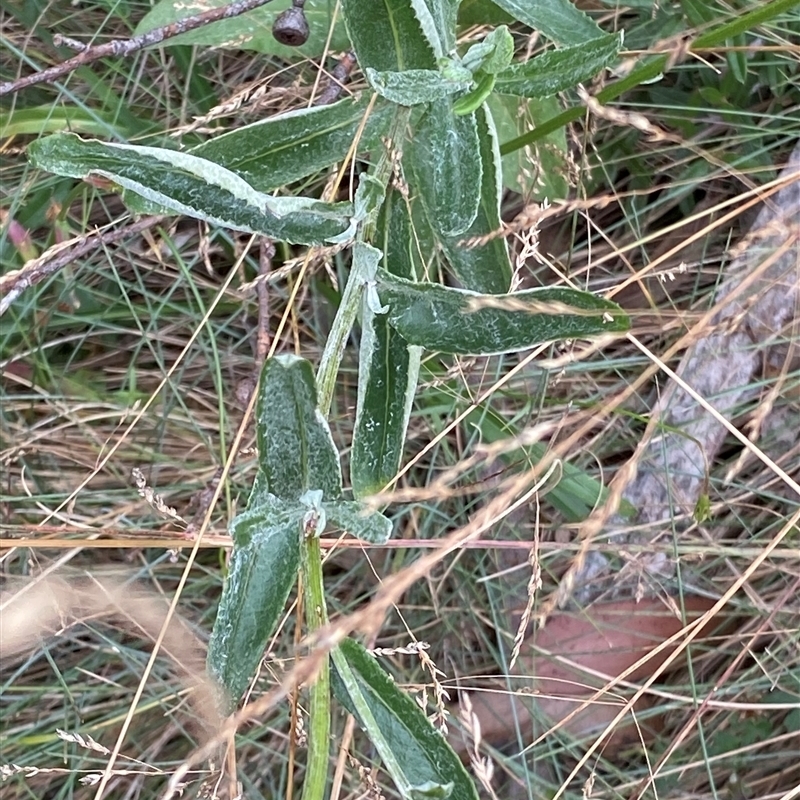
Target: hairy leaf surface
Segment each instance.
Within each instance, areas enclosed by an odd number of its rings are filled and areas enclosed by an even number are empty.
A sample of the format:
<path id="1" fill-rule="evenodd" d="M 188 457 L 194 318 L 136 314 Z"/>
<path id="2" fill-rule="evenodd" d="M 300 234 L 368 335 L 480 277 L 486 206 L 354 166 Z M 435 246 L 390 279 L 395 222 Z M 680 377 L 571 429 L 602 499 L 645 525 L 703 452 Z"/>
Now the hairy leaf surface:
<path id="1" fill-rule="evenodd" d="M 362 645 L 351 639 L 345 639 L 333 653 L 335 669 L 332 675 L 332 685 L 337 699 L 354 715 L 373 743 L 401 794 L 410 800 L 420 800 L 425 797 L 449 798 L 453 800 L 477 800 L 478 796 L 474 785 L 460 760 L 441 734 L 434 729 L 424 713 L 409 695 L 401 690 Z"/>
<path id="2" fill-rule="evenodd" d="M 378 288 L 381 301 L 389 306 L 389 316 L 391 323 L 409 343 L 419 345 L 431 350 L 462 355 L 489 355 L 526 349 L 546 341 L 591 337 L 605 333 L 625 331 L 629 326 L 628 318 L 617 305 L 586 292 L 565 288 L 542 288 L 506 295 L 489 295 L 428 283 L 415 285 L 380 270 Z"/>
<path id="3" fill-rule="evenodd" d="M 28 155 L 36 166 L 61 175 L 90 180 L 103 179 L 135 194 L 146 201 L 178 214 L 183 214 L 237 230 L 261 234 L 293 243 L 318 244 L 346 235 L 350 227 L 351 204 L 328 204 L 304 197 L 276 197 L 259 192 L 237 174 L 215 163 L 191 154 L 167 149 L 84 140 L 72 134 L 55 134 L 29 144 Z"/>

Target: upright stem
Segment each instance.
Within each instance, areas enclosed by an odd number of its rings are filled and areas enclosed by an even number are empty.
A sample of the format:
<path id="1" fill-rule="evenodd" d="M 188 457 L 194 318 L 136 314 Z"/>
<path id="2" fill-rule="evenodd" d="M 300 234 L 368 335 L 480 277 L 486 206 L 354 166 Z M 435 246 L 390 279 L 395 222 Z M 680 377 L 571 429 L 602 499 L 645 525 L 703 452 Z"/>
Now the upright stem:
<path id="1" fill-rule="evenodd" d="M 330 729 L 330 672 L 329 659 L 325 657 L 316 678 L 309 691 L 309 725 L 308 764 L 303 790 L 302 800 L 322 800 L 327 779 Z M 335 319 L 328 337 L 317 374 L 318 407 L 325 418 L 329 415 L 339 367 L 346 342 L 359 311 L 362 291 L 367 277 L 354 268 L 349 275 Z M 306 622 L 310 634 L 328 622 L 324 595 L 320 544 L 317 531 L 308 532 L 302 547 L 301 567 L 303 579 Z M 408 122 L 412 109 L 399 107 L 388 136 L 390 142 L 400 142 Z M 387 147 L 375 168 L 375 177 L 385 185 L 391 174 L 393 158 Z M 379 208 L 375 208 L 361 226 L 357 235 L 358 241 L 369 241 L 374 235 L 375 221 Z"/>
<path id="2" fill-rule="evenodd" d="M 309 723 L 307 768 L 303 788 L 302 800 L 323 800 L 327 780 L 330 730 L 330 673 L 329 660 L 325 658 L 316 677 L 309 690 Z M 328 621 L 323 588 L 321 551 L 318 531 L 313 531 L 306 536 L 302 546 L 301 566 L 302 570 L 306 622 L 309 632 L 316 631 Z"/>
<path id="3" fill-rule="evenodd" d="M 318 404 L 321 413 L 327 417 L 330 411 L 338 371 L 346 342 L 359 311 L 361 298 L 367 276 L 360 274 L 355 270 L 351 270 L 342 295 L 341 301 L 323 352 L 317 374 Z M 411 114 L 411 108 L 399 106 L 388 135 L 390 147 L 385 149 L 374 169 L 374 177 L 385 185 L 392 173 L 393 156 L 390 149 L 393 143 L 401 141 Z M 357 235 L 359 241 L 369 242 L 374 235 L 376 220 L 379 209 L 375 209 L 361 226 Z"/>

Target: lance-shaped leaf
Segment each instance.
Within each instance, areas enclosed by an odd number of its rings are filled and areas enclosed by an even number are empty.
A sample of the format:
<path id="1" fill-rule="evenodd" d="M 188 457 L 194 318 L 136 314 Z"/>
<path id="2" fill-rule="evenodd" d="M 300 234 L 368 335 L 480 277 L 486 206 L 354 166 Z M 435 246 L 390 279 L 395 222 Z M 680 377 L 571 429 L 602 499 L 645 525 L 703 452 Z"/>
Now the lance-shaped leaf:
<path id="1" fill-rule="evenodd" d="M 263 492 L 263 482 L 261 490 L 255 492 L 248 509 L 234 519 L 231 530 L 235 545 L 232 553 L 229 570 L 209 644 L 207 658 L 208 668 L 226 691 L 230 711 L 238 701 L 255 673 L 296 579 L 300 555 L 302 518 L 306 510 L 299 506 L 291 506 Z"/>
<path id="2" fill-rule="evenodd" d="M 491 74 L 497 74 L 509 67 L 513 59 L 514 45 L 513 38 L 505 25 L 501 25 L 492 30 L 484 39 L 472 45 L 465 54 L 462 61 L 462 65 L 473 72 L 480 71 Z"/>
<path id="3" fill-rule="evenodd" d="M 456 32 L 456 22 L 458 7 L 460 0 L 411 0 L 411 5 L 419 21 L 424 34 L 438 59 L 449 54 L 455 48 Z"/>
<path id="4" fill-rule="evenodd" d="M 355 501 L 336 500 L 322 505 L 328 524 L 340 529 L 364 541 L 374 544 L 384 544 L 390 538 L 393 525 L 390 519 L 379 512 L 368 510 L 362 503 Z"/>
<path id="5" fill-rule="evenodd" d="M 500 206 L 502 191 L 502 163 L 494 123 L 488 107 L 484 105 L 475 113 L 482 164 L 482 176 L 479 207 L 474 222 L 462 236 L 441 236 L 441 243 L 453 274 L 465 288 L 479 292 L 497 294 L 507 292 L 511 285 L 512 269 L 505 237 L 494 235 L 482 243 L 472 246 L 471 240 L 497 233 L 501 229 Z"/>
<path id="6" fill-rule="evenodd" d="M 421 26 L 408 0 L 342 0 L 342 9 L 354 52 L 362 69 L 371 68 L 379 72 L 402 71 L 410 69 L 436 69 L 436 59 L 429 43 L 423 34 Z"/>
<path id="7" fill-rule="evenodd" d="M 449 798 L 453 800 L 477 800 L 479 794 L 460 760 L 441 734 L 434 729 L 424 713 L 409 695 L 402 691 L 364 648 L 352 639 L 345 639 L 332 654 L 335 669 L 332 675 L 332 686 L 337 699 L 354 715 L 371 740 L 401 795 L 408 800 L 421 800 L 425 798 Z"/>
<path id="8" fill-rule="evenodd" d="M 481 196 L 482 166 L 477 126 L 475 114 L 455 115 L 449 99 L 430 106 L 415 130 L 413 138 L 406 148 L 413 178 L 414 187 L 421 199 L 432 227 L 442 235 L 451 236 L 462 234 L 472 225 L 477 215 Z"/>
<path id="9" fill-rule="evenodd" d="M 369 150 L 380 144 L 380 137 L 386 133 L 395 108 L 386 103 L 377 103 L 364 121 L 370 99 L 365 96 L 359 99 L 346 99 L 330 105 L 296 110 L 232 130 L 191 149 L 192 154 L 214 162 L 238 174 L 259 191 L 270 191 L 316 173 L 345 158 L 360 130 L 359 150 Z"/>
<path id="10" fill-rule="evenodd" d="M 472 76 L 469 72 L 463 80 L 452 80 L 436 70 L 408 70 L 400 72 L 379 72 L 367 67 L 366 74 L 370 84 L 381 97 L 400 105 L 411 106 L 434 102 L 469 88 L 472 82 Z"/>
<path id="11" fill-rule="evenodd" d="M 493 0 L 499 7 L 518 20 L 540 32 L 553 41 L 562 45 L 572 45 L 598 38 L 603 35 L 603 31 L 597 25 L 588 15 L 581 11 L 569 0 L 539 0 L 535 2 L 528 0 Z"/>
<path id="12" fill-rule="evenodd" d="M 360 343 L 357 409 L 351 450 L 350 477 L 354 495 L 359 498 L 378 492 L 392 480 L 400 468 L 408 423 L 418 378 L 421 349 L 410 345 L 390 324 L 386 314 L 377 313 L 365 299 L 362 317 L 362 333 Z M 381 211 L 376 241 L 383 246 L 385 263 L 389 271 L 402 277 L 414 279 L 419 261 L 405 199 L 396 190 L 389 193 Z"/>
<path id="13" fill-rule="evenodd" d="M 463 355 L 487 355 L 519 351 L 547 341 L 575 338 L 587 338 L 605 333 L 626 331 L 629 326 L 628 317 L 617 305 L 586 292 L 565 288 L 541 288 L 505 295 L 481 294 L 431 283 L 416 284 L 391 275 L 381 269 L 378 278 L 378 291 L 381 302 L 389 306 L 389 321 L 408 342 L 441 352 Z"/>
<path id="14" fill-rule="evenodd" d="M 338 499 L 341 494 L 341 471 L 339 457 L 326 421 L 318 410 L 316 386 L 313 370 L 308 361 L 292 355 L 281 355 L 268 360 L 263 369 L 256 409 L 256 419 L 260 466 L 270 493 L 283 500 L 298 502 L 309 490 L 320 490 L 325 501 Z"/>
<path id="15" fill-rule="evenodd" d="M 548 97 L 575 87 L 579 83 L 591 80 L 603 69 L 615 60 L 622 43 L 622 34 L 602 37 L 570 47 L 545 53 L 524 63 L 512 65 L 497 75 L 494 90 L 501 94 L 538 98 Z"/>
<path id="16" fill-rule="evenodd" d="M 259 192 L 237 174 L 215 163 L 191 154 L 167 149 L 83 140 L 72 134 L 56 134 L 32 143 L 28 148 L 28 155 L 36 166 L 61 175 L 90 180 L 100 178 L 122 187 L 148 202 L 170 210 L 237 230 L 261 234 L 293 243 L 318 244 L 343 235 L 350 227 L 351 204 L 329 204 L 302 197 L 276 197 Z"/>

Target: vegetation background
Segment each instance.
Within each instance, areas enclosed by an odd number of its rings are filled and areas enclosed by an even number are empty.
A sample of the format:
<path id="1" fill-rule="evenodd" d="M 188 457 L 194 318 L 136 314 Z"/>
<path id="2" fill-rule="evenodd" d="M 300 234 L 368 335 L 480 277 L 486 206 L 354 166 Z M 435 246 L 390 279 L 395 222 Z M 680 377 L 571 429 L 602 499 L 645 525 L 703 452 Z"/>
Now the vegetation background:
<path id="1" fill-rule="evenodd" d="M 280 245 L 272 263 L 279 276 L 260 294 L 251 286 L 264 255 L 252 237 L 183 218 L 167 218 L 91 251 L 18 298 L 0 320 L 0 525 L 3 581 L 60 573 L 119 576 L 171 599 L 178 588 L 186 558 L 185 524 L 159 511 L 159 502 L 131 478 L 134 469 L 187 522 L 200 510 L 230 449 L 257 366 L 282 318 L 288 320 L 276 349 L 319 361 L 349 265 L 346 251 L 318 260 L 297 287 L 296 248 Z M 660 356 L 712 305 L 733 245 L 747 232 L 753 213 L 726 214 L 756 187 L 774 179 L 798 139 L 800 20 L 797 4 L 634 0 L 585 4 L 604 31 L 625 30 L 625 57 L 588 89 L 594 94 L 625 78 L 633 59 L 664 52 L 671 58 L 662 79 L 632 87 L 600 113 L 586 113 L 504 159 L 504 219 L 511 221 L 532 203 L 572 201 L 538 222 L 510 228 L 520 286 L 552 285 L 565 279 L 610 295 L 630 313 L 635 339 Z M 246 48 L 180 43 L 82 67 L 57 85 L 40 85 L 3 99 L 0 108 L 0 269 L 7 274 L 52 245 L 99 228 L 126 226 L 132 221 L 118 194 L 31 168 L 23 151 L 32 139 L 61 129 L 116 142 L 191 144 L 254 120 L 306 105 L 329 83 L 319 61 L 273 45 L 265 17 Z M 475 454 L 479 445 L 542 423 L 555 423 L 554 444 L 596 413 L 604 418 L 568 457 L 577 474 L 605 485 L 638 445 L 658 382 L 652 380 L 624 405 L 609 401 L 651 365 L 642 351 L 624 339 L 596 351 L 571 342 L 540 348 L 534 359 L 425 357 L 398 490 L 420 490 L 389 508 L 401 546 L 340 550 L 325 566 L 331 616 L 361 607 L 384 577 L 414 562 L 424 547 L 467 522 L 495 485 Z M 797 530 L 788 535 L 728 605 L 737 626 L 660 685 L 661 731 L 645 745 L 605 748 L 566 790 L 566 797 L 632 797 L 657 760 L 675 745 L 647 797 L 788 798 L 800 783 L 799 548 Z M 4 661 L 0 678 L 0 766 L 4 798 L 87 798 L 126 717 L 133 716 L 107 797 L 155 798 L 165 779 L 197 743 L 197 732 L 175 667 L 160 658 L 133 707 L 151 645 L 127 628 L 88 614 L 21 658 Z M 398 649 L 387 661 L 398 683 L 426 696 L 435 715 L 441 688 L 485 686 L 484 675 L 506 676 L 514 632 L 507 605 L 524 597 L 529 572 L 506 573 L 507 554 L 536 539 L 544 596 L 555 589 L 577 551 L 574 521 L 543 494 L 527 514 L 499 527 L 480 546 L 451 555 L 406 593 L 372 645 L 402 649 L 415 639 L 431 644 L 424 657 Z M 678 556 L 720 594 L 771 543 L 800 502 L 763 462 L 740 461 L 741 447 L 730 440 L 709 469 L 708 517 L 657 546 Z M 91 44 L 130 36 L 152 6 L 131 0 L 3 2 L 0 80 L 46 66 L 72 54 L 54 34 Z M 235 758 L 246 798 L 291 797 L 303 781 L 303 720 L 287 705 L 240 731 Z M 188 582 L 181 587 L 179 611 L 203 640 L 211 629 L 224 577 L 228 526 L 250 491 L 256 463 L 252 435 L 238 455 Z M 522 757 L 512 729 L 505 749 L 489 749 L 499 796 L 553 797 L 586 745 L 559 731 Z M 766 371 L 735 423 L 744 430 L 765 397 L 790 422 L 762 433 L 759 444 L 788 474 L 798 476 L 797 365 L 788 357 L 781 372 Z M 540 101 L 492 101 L 502 143 L 579 103 L 575 92 Z M 681 43 L 758 7 L 778 6 L 777 12 L 713 49 L 684 53 Z M 338 444 L 351 441 L 357 348 L 349 347 L 330 420 Z M 300 627 L 290 607 L 252 692 L 272 684 L 292 658 Z M 356 734 L 338 797 L 366 797 L 374 754 Z M 460 42 L 508 19 L 487 1 L 465 0 L 460 11 Z M 213 797 L 217 773 L 207 768 L 191 774 L 185 796 Z M 519 24 L 512 27 L 519 56 L 537 53 L 547 42 Z M 677 737 L 688 715 L 715 685 L 717 701 L 681 741 Z M 310 19 L 327 36 L 334 4 L 317 4 Z M 331 176 L 324 174 L 286 192 L 318 193 Z M 367 86 L 356 68 L 344 91 L 356 93 Z M 331 31 L 330 52 L 342 54 L 341 25 Z M 334 715 L 334 741 L 344 738 L 346 715 Z M 238 43 L 228 29 L 217 45 Z M 794 329 L 781 338 L 791 355 Z M 376 774 L 386 798 L 395 791 Z"/>

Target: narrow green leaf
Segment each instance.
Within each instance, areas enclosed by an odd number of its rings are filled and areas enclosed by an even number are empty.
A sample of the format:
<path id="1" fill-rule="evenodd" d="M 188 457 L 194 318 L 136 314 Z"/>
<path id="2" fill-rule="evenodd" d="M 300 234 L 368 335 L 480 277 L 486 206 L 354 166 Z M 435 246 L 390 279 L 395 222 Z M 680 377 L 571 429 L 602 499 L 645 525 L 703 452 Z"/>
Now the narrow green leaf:
<path id="1" fill-rule="evenodd" d="M 487 355 L 527 349 L 541 342 L 573 338 L 586 338 L 605 333 L 626 331 L 629 326 L 628 318 L 617 305 L 588 293 L 566 288 L 540 288 L 508 295 L 480 294 L 430 283 L 415 284 L 380 271 L 378 285 L 380 300 L 389 306 L 389 321 L 408 342 L 441 352 L 465 355 Z"/>
<path id="2" fill-rule="evenodd" d="M 449 55 L 455 48 L 456 36 L 456 22 L 458 7 L 460 0 L 411 0 L 411 5 L 420 23 L 421 28 L 435 55 L 439 58 Z"/>
<path id="3" fill-rule="evenodd" d="M 367 109 L 369 98 L 364 96 L 354 100 L 349 98 L 330 105 L 296 110 L 247 125 L 217 136 L 190 150 L 192 154 L 216 163 L 238 174 L 259 191 L 271 191 L 318 172 L 344 159 L 357 136 Z M 359 151 L 369 150 L 379 145 L 396 110 L 387 103 L 377 103 L 366 120 L 359 141 Z"/>
<path id="4" fill-rule="evenodd" d="M 431 106 L 415 129 L 413 138 L 406 149 L 415 187 L 420 196 L 432 227 L 445 236 L 462 235 L 474 222 L 480 201 L 482 167 L 476 119 L 474 114 L 454 115 L 451 102 L 443 101 Z"/>
<path id="5" fill-rule="evenodd" d="M 282 355 L 267 360 L 263 369 L 256 409 L 256 419 L 260 466 L 264 474 L 269 492 L 281 499 L 297 502 L 310 490 L 320 490 L 325 501 L 338 499 L 341 494 L 341 471 L 338 454 L 327 423 L 317 408 L 317 395 L 314 374 L 310 362 L 292 355 Z"/>
<path id="6" fill-rule="evenodd" d="M 219 165 L 191 154 L 167 149 L 83 140 L 72 134 L 56 134 L 30 143 L 27 154 L 36 166 L 58 174 L 81 179 L 103 178 L 139 196 L 149 203 L 168 208 L 174 213 L 183 214 L 237 230 L 261 234 L 292 243 L 317 244 L 340 237 L 349 231 L 352 211 L 350 204 L 330 204 L 303 197 L 275 197 L 257 191 L 238 175 Z"/>
<path id="7" fill-rule="evenodd" d="M 569 0 L 538 0 L 534 2 L 527 0 L 493 0 L 497 5 L 519 21 L 540 32 L 553 41 L 562 45 L 572 45 L 595 39 L 603 35 L 603 32 L 589 16 L 579 9 Z"/>
<path id="8" fill-rule="evenodd" d="M 564 49 L 550 51 L 521 64 L 514 64 L 498 75 L 494 90 L 501 94 L 540 98 L 551 96 L 563 91 L 574 88 L 577 84 L 591 80 L 603 69 L 615 60 L 622 43 L 622 34 L 607 36 Z"/>
<path id="9" fill-rule="evenodd" d="M 331 28 L 334 22 L 333 5 L 327 0 L 305 0 L 304 13 L 309 26 L 309 39 L 300 47 L 290 47 L 277 42 L 272 33 L 272 27 L 276 17 L 292 5 L 292 0 L 273 0 L 269 4 L 234 18 L 219 21 L 165 41 L 161 46 L 184 45 L 199 45 L 205 47 L 233 48 L 241 50 L 249 50 L 295 60 L 299 55 L 308 58 L 317 58 L 323 55 Z M 202 7 L 182 0 L 161 0 L 141 19 L 134 32 L 139 35 L 203 11 L 229 4 L 231 0 L 203 0 Z M 345 51 L 350 47 L 344 25 L 340 22 L 333 27 L 330 49 L 334 51 Z"/>
<path id="10" fill-rule="evenodd" d="M 351 455 L 351 482 L 354 494 L 358 498 L 378 492 L 395 477 L 401 464 L 407 427 L 417 383 L 422 348 L 412 346 L 391 326 L 386 314 L 376 314 L 366 306 L 363 315 L 361 343 L 359 359 L 359 378 L 357 408 Z"/>
<path id="11" fill-rule="evenodd" d="M 250 504 L 247 510 L 234 519 L 231 531 L 235 542 L 227 578 L 209 643 L 207 658 L 209 671 L 217 679 L 228 695 L 229 711 L 235 706 L 255 673 L 296 579 L 300 556 L 302 506 L 289 507 L 274 497 L 268 499 L 259 491 L 257 501 Z"/>
<path id="12" fill-rule="evenodd" d="M 375 511 L 369 511 L 361 502 L 338 500 L 323 504 L 328 523 L 333 527 L 341 529 L 362 540 L 374 544 L 383 544 L 388 541 L 391 535 L 393 526 L 392 521 L 379 512 Z"/>
<path id="13" fill-rule="evenodd" d="M 567 199 L 570 187 L 568 179 L 570 158 L 565 128 L 559 128 L 551 133 L 540 142 L 536 142 L 527 149 L 516 150 L 501 157 L 503 181 L 505 187 L 535 201 L 552 201 Z M 497 129 L 498 140 L 502 142 L 512 140 L 530 128 L 534 120 L 547 119 L 559 113 L 561 106 L 557 97 L 539 99 L 523 98 L 495 93 L 486 101 Z"/>
<path id="14" fill-rule="evenodd" d="M 404 196 L 394 187 L 387 194 L 380 213 L 374 243 L 383 252 L 383 263 L 389 273 L 412 281 L 425 274 L 426 266 L 423 255 L 428 258 L 435 246 L 432 232 L 427 230 L 421 232 L 417 228 L 425 221 L 413 219 L 413 200 Z"/>
<path id="15" fill-rule="evenodd" d="M 470 247 L 468 243 L 470 239 L 498 232 L 501 228 L 500 207 L 502 192 L 502 166 L 494 123 L 489 109 L 485 106 L 475 113 L 482 165 L 482 172 L 479 208 L 474 222 L 463 235 L 451 237 L 442 236 L 441 243 L 453 274 L 465 288 L 484 293 L 499 294 L 509 291 L 512 275 L 512 269 L 505 237 L 495 236 L 482 244 Z"/>
<path id="16" fill-rule="evenodd" d="M 404 71 L 410 69 L 436 69 L 436 60 L 433 50 L 423 34 L 421 26 L 408 0 L 342 0 L 342 8 L 353 49 L 362 69 L 369 67 L 379 72 Z"/>
<path id="17" fill-rule="evenodd" d="M 598 503 L 605 501 L 609 492 L 596 480 L 569 462 L 563 462 L 557 474 L 548 482 L 546 491 L 541 494 L 542 500 L 559 510 L 569 522 L 581 522 L 586 519 Z M 507 441 L 520 434 L 520 430 L 512 426 L 487 405 L 472 408 L 464 420 L 465 425 L 472 428 L 478 428 L 482 442 L 489 444 L 503 440 Z M 527 469 L 542 460 L 549 446 L 539 442 L 502 453 L 501 459 L 509 465 L 521 463 L 521 469 Z"/>
<path id="18" fill-rule="evenodd" d="M 510 66 L 513 60 L 514 48 L 514 41 L 506 25 L 500 25 L 494 29 L 482 40 L 472 45 L 465 54 L 462 61 L 463 66 L 473 72 L 481 71 L 490 74 L 498 74 Z"/>
<path id="19" fill-rule="evenodd" d="M 408 422 L 418 379 L 421 349 L 409 345 L 389 323 L 386 314 L 376 314 L 366 301 L 363 306 L 359 361 L 358 399 L 351 451 L 350 476 L 354 496 L 360 498 L 378 492 L 395 477 L 401 465 Z M 419 254 L 414 240 L 407 202 L 396 189 L 388 194 L 381 211 L 376 239 L 384 251 L 384 261 L 389 272 L 412 280 L 421 269 Z"/>
<path id="20" fill-rule="evenodd" d="M 143 119 L 139 129 L 129 128 L 113 112 L 68 105 L 60 106 L 51 104 L 26 108 L 13 107 L 9 109 L 0 108 L 0 140 L 21 135 L 42 135 L 66 130 L 95 136 L 114 135 L 121 137 L 131 137 L 140 132 L 147 124 Z"/>
<path id="21" fill-rule="evenodd" d="M 450 80 L 436 70 L 408 70 L 401 72 L 378 72 L 368 67 L 365 72 L 370 84 L 380 96 L 394 103 L 409 106 L 424 104 L 439 100 L 469 88 L 472 82 L 472 76 L 465 80 L 458 81 Z"/>
<path id="22" fill-rule="evenodd" d="M 426 798 L 449 798 L 453 800 L 477 800 L 478 794 L 464 766 L 441 734 L 434 729 L 424 713 L 409 695 L 402 691 L 364 648 L 352 639 L 345 639 L 333 653 L 335 669 L 332 673 L 332 684 L 335 696 L 355 717 L 374 745 L 402 796 L 410 800 Z"/>
<path id="23" fill-rule="evenodd" d="M 368 172 L 362 172 L 359 176 L 354 202 L 354 220 L 358 223 L 374 223 L 383 204 L 386 193 L 386 184 L 374 175 Z M 361 243 L 354 243 L 354 249 L 358 250 Z"/>

